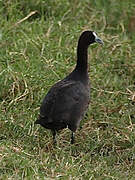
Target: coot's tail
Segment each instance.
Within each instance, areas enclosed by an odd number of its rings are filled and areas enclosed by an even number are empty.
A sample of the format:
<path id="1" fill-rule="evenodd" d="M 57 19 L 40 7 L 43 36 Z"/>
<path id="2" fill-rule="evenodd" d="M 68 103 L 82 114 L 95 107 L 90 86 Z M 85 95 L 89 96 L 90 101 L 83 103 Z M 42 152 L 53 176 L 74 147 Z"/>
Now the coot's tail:
<path id="1" fill-rule="evenodd" d="M 41 124 L 43 118 L 40 114 L 39 116 L 35 122 L 33 123 L 36 124 Z"/>
<path id="2" fill-rule="evenodd" d="M 36 124 L 40 124 L 40 119 L 38 119 L 33 123 Z"/>

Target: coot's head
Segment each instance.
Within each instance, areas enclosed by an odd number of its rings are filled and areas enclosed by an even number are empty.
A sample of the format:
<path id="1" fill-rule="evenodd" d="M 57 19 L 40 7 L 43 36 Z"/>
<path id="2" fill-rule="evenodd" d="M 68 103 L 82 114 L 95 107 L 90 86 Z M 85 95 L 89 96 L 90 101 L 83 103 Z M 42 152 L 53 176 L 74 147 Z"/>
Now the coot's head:
<path id="1" fill-rule="evenodd" d="M 79 41 L 79 42 L 84 44 L 86 46 L 90 46 L 88 45 L 92 44 L 96 42 L 99 43 L 103 45 L 103 42 L 97 35 L 94 31 L 84 31 L 81 35 Z"/>

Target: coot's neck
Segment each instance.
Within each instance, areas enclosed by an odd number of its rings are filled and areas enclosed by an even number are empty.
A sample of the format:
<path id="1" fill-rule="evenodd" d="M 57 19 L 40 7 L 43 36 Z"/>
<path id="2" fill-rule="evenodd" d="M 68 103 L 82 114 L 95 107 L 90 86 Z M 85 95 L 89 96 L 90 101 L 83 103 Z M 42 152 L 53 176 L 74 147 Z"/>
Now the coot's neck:
<path id="1" fill-rule="evenodd" d="M 88 51 L 87 53 L 88 49 L 88 46 L 84 45 L 84 43 L 78 42 L 77 53 L 77 62 L 76 69 L 82 71 L 83 72 L 87 72 L 88 66 Z"/>

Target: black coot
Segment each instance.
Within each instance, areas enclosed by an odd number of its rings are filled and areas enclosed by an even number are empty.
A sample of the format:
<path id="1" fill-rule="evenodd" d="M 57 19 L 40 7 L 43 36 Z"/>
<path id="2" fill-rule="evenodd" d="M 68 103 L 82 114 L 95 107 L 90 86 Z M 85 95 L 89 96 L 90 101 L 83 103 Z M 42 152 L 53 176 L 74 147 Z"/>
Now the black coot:
<path id="1" fill-rule="evenodd" d="M 35 123 L 35 124 L 39 124 L 45 128 L 52 130 L 54 143 L 56 143 L 56 133 L 57 131 L 68 127 L 72 132 L 71 141 L 72 145 L 74 142 L 74 133 L 78 127 L 83 116 L 88 107 L 90 99 L 90 88 L 88 72 L 87 68 L 88 64 L 87 50 L 89 45 L 96 42 L 103 44 L 103 41 L 97 36 L 95 32 L 91 31 L 84 31 L 81 35 L 78 42 L 77 53 L 77 64 L 74 70 L 66 77 L 62 80 L 53 85 L 45 97 L 41 105 L 40 110 L 40 114 L 38 119 Z"/>

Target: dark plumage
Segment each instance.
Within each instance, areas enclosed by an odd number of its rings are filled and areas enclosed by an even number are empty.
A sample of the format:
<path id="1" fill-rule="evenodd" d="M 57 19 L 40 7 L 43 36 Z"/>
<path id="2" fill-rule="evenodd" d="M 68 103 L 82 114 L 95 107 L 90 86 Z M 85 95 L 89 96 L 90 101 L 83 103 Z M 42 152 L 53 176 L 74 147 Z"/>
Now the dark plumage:
<path id="1" fill-rule="evenodd" d="M 98 37 L 95 32 L 91 31 L 84 31 L 81 35 L 78 42 L 77 53 L 77 64 L 74 70 L 66 77 L 62 80 L 53 85 L 45 97 L 41 105 L 40 110 L 40 114 L 38 120 L 34 123 L 39 124 L 45 128 L 52 130 L 54 142 L 56 142 L 55 136 L 57 131 L 63 129 L 67 127 L 72 131 L 71 142 L 73 145 L 74 141 L 74 133 L 78 127 L 83 116 L 85 112 L 88 107 L 90 99 L 90 88 L 88 72 L 87 67 L 88 66 L 87 59 L 87 50 L 89 45 L 96 42 L 103 44 L 103 41 L 99 38 Z"/>

